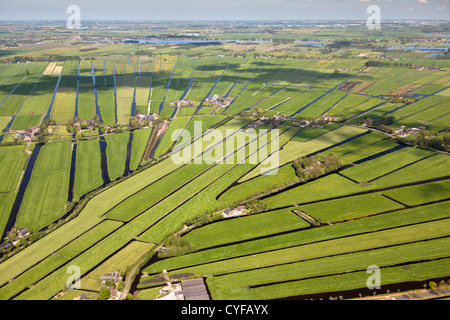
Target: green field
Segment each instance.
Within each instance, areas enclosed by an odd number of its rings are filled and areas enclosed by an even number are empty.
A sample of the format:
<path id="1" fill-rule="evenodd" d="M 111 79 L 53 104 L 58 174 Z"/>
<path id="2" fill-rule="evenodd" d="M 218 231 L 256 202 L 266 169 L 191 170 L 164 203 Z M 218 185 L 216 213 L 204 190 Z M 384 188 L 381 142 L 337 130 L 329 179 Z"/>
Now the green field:
<path id="1" fill-rule="evenodd" d="M 5 193 L 15 191 L 17 187 L 28 156 L 26 152 L 27 146 L 12 146 L 10 147 L 0 147 L 0 174 L 2 178 L 0 184 L 0 193 Z"/>
<path id="2" fill-rule="evenodd" d="M 50 224 L 62 216 L 65 212 L 65 205 L 68 195 L 69 178 L 71 159 L 71 142 L 58 142 L 44 145 L 41 149 L 32 174 L 31 179 L 25 193 L 16 222 L 18 226 L 29 228 L 33 230 L 38 230 Z"/>
<path id="3" fill-rule="evenodd" d="M 196 249 L 200 249 L 236 241 L 240 241 L 291 230 L 294 230 L 308 227 L 310 225 L 297 216 L 290 210 L 278 210 L 269 212 L 236 218 L 230 220 L 217 222 L 189 233 L 184 238 L 193 244 Z"/>
<path id="4" fill-rule="evenodd" d="M 82 196 L 92 190 L 102 185 L 103 182 L 101 174 L 101 163 L 99 142 L 96 140 L 92 140 L 88 141 L 78 141 L 77 146 L 76 165 L 75 172 L 74 195 L 74 200 L 78 200 Z"/>
<path id="5" fill-rule="evenodd" d="M 0 299 L 52 299 L 64 289 L 69 264 L 80 266 L 81 290 L 97 298 L 102 274 L 117 271 L 129 274 L 141 261 L 130 291 L 142 299 L 154 299 L 166 282 L 160 278 L 166 269 L 173 282 L 188 278 L 204 277 L 211 298 L 238 300 L 299 298 L 339 296 L 342 291 L 351 299 L 360 293 L 371 296 L 366 286 L 368 265 L 380 266 L 384 285 L 421 289 L 420 281 L 448 280 L 450 221 L 449 211 L 448 96 L 449 75 L 447 59 L 434 59 L 419 52 L 378 51 L 355 40 L 326 48 L 288 42 L 293 37 L 314 37 L 298 30 L 289 35 L 258 33 L 245 30 L 230 35 L 235 39 L 269 37 L 284 40 L 267 44 L 232 43 L 191 47 L 151 44 L 112 44 L 102 40 L 90 47 L 88 37 L 71 42 L 69 47 L 60 49 L 53 74 L 43 74 L 50 62 L 0 63 L 0 124 L 3 130 L 0 142 L 0 228 L 4 231 L 7 221 L 34 232 L 25 248 L 2 250 L 0 258 Z M 294 167 L 294 160 L 305 157 L 318 160 L 303 170 L 312 171 L 331 152 L 343 162 L 340 168 L 303 180 Z M 10 216 L 32 151 L 39 151 L 16 218 Z M 192 163 L 176 164 L 169 153 L 190 145 Z M 14 50 L 48 60 L 52 49 L 43 44 L 42 51 L 23 46 Z M 427 128 L 423 133 L 400 138 L 392 131 L 402 126 Z M 338 34 L 332 29 L 314 33 L 318 37 L 352 39 L 354 30 Z M 441 137 L 439 149 L 425 149 L 414 140 L 421 137 L 425 140 Z M 233 98 L 229 106 L 219 106 L 205 100 L 214 95 Z M 224 210 L 244 206 L 244 214 L 230 219 L 220 216 Z M 42 127 L 28 147 L 23 130 L 38 126 Z M 276 175 L 261 161 L 270 155 L 278 160 Z M 135 32 L 102 30 L 103 40 L 109 32 L 132 38 Z M 393 130 L 369 125 L 375 121 L 388 120 Z M 253 133 L 263 129 L 279 129 L 263 135 L 260 142 Z M 177 108 L 175 101 L 183 98 L 194 106 Z M 443 67 L 425 70 L 395 63 Z M 180 139 L 177 129 L 185 129 L 192 140 Z M 133 106 L 138 113 L 152 116 L 139 121 L 132 112 Z M 50 119 L 44 120 L 55 92 Z M 76 132 L 74 121 L 82 122 L 83 132 Z M 231 34 L 225 27 L 213 38 Z M 371 67 L 365 62 L 378 60 L 381 66 Z M 71 290 L 61 299 L 69 299 L 77 293 Z M 106 170 L 111 182 L 105 181 L 101 170 Z M 245 155 L 245 163 L 236 163 L 239 155 Z M 100 113 L 97 118 L 95 90 Z M 105 139 L 106 154 L 100 153 Z"/>
<path id="6" fill-rule="evenodd" d="M 119 133 L 121 134 L 110 135 L 104 136 L 107 143 L 107 150 L 106 148 L 108 163 L 108 170 L 111 181 L 119 177 L 123 175 L 125 168 L 126 154 L 126 150 L 129 137 L 129 133 Z"/>

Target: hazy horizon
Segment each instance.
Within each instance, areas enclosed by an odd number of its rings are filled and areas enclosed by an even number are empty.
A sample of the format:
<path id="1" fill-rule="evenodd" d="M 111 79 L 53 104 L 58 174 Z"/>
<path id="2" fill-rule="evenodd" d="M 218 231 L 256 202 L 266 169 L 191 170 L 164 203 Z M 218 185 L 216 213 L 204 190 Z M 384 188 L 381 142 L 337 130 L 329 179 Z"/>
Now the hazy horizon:
<path id="1" fill-rule="evenodd" d="M 76 5 L 80 7 L 82 20 L 91 21 L 110 21 L 114 20 L 129 21 L 263 21 L 335 20 L 366 20 L 370 14 L 366 13 L 368 6 L 375 4 L 381 8 L 381 18 L 388 20 L 444 20 L 448 21 L 450 5 L 450 0 L 321 0 L 167 0 L 163 1 L 145 0 L 108 0 L 93 1 L 79 0 L 61 0 L 57 1 L 47 0 L 34 1 L 30 0 L 22 0 L 8 1 L 0 0 L 0 21 L 7 21 L 28 20 L 32 21 L 53 20 L 66 20 L 70 14 L 66 13 L 68 5 Z"/>

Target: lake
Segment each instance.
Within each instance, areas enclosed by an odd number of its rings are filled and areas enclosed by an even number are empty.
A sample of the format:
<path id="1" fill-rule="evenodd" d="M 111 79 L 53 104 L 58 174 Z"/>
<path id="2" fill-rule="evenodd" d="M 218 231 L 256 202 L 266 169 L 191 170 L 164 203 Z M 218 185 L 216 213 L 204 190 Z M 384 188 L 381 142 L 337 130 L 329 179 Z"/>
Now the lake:
<path id="1" fill-rule="evenodd" d="M 271 43 L 271 40 L 219 40 L 197 39 L 127 39 L 122 41 L 125 43 L 148 44 L 166 44 L 173 45 L 194 44 L 217 43 L 226 43 L 230 42 L 243 43 Z"/>

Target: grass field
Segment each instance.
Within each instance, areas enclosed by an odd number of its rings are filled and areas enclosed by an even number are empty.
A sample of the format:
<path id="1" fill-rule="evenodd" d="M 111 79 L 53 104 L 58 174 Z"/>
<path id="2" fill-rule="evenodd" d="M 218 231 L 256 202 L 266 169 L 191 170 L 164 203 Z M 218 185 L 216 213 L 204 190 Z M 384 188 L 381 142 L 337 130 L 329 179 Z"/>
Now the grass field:
<path id="1" fill-rule="evenodd" d="M 71 142 L 48 143 L 42 147 L 39 154 L 28 186 L 25 193 L 17 218 L 17 225 L 32 230 L 38 230 L 48 225 L 64 215 L 65 211 L 65 205 L 68 195 L 69 178 L 71 159 Z"/>
<path id="2" fill-rule="evenodd" d="M 76 78 L 69 77 L 71 78 L 62 78 L 57 92 L 55 98 L 52 109 L 52 119 L 59 123 L 66 123 L 74 117 L 76 105 L 76 97 L 77 85 Z"/>
<path id="3" fill-rule="evenodd" d="M 0 194 L 0 230 L 4 231 L 11 212 L 12 207 L 16 197 L 16 193 L 4 193 Z"/>
<path id="4" fill-rule="evenodd" d="M 98 84 L 97 89 L 98 99 L 98 103 L 102 117 L 104 123 L 108 125 L 112 125 L 116 124 L 116 103 L 114 91 L 114 79 L 110 75 L 106 77 L 97 77 L 96 84 Z"/>
<path id="5" fill-rule="evenodd" d="M 391 172 L 426 158 L 427 157 L 434 155 L 434 153 L 418 149 L 406 148 L 388 154 L 379 158 L 375 161 L 369 161 L 363 164 L 361 164 L 345 170 L 342 173 L 346 176 L 360 182 L 369 182 Z"/>
<path id="6" fill-rule="evenodd" d="M 198 250 L 204 248 L 215 246 L 225 243 L 236 242 L 278 233 L 286 231 L 299 229 L 309 227 L 308 223 L 301 219 L 290 210 L 278 210 L 269 212 L 247 216 L 237 218 L 218 222 L 195 230 L 183 237 L 190 242 Z"/>
<path id="7" fill-rule="evenodd" d="M 88 141 L 81 141 L 77 142 L 76 168 L 75 169 L 74 198 L 75 201 L 88 192 L 102 185 L 103 182 L 101 172 L 101 163 L 99 142 L 96 140 L 92 140 Z"/>
<path id="8" fill-rule="evenodd" d="M 364 233 L 376 232 L 376 231 L 439 219 L 447 217 L 447 214 L 441 210 L 449 203 L 445 203 L 430 205 L 425 207 L 417 208 L 371 216 L 363 219 L 351 220 L 345 223 L 335 224 L 319 228 L 313 228 L 285 234 L 219 247 L 192 253 L 188 255 L 176 257 L 159 261 L 147 267 L 145 271 L 149 274 L 153 274 L 161 272 L 165 268 L 168 270 L 177 270 L 183 268 L 200 264 L 205 264 L 234 257 L 247 256 L 295 246 L 305 245 L 311 243 L 320 243 L 331 239 L 351 236 Z"/>
<path id="9" fill-rule="evenodd" d="M 68 265 L 80 266 L 82 292 L 99 293 L 99 277 L 106 272 L 125 271 L 156 253 L 154 248 L 167 246 L 165 241 L 187 227 L 193 227 L 179 237 L 192 245 L 193 252 L 169 258 L 154 258 L 143 267 L 132 289 L 146 289 L 138 295 L 143 299 L 155 298 L 163 282 L 145 282 L 160 276 L 165 268 L 173 279 L 204 277 L 212 299 L 273 299 L 365 289 L 367 266 L 375 264 L 381 267 L 386 285 L 448 277 L 449 213 L 448 154 L 409 147 L 382 133 L 353 126 L 366 117 L 395 115 L 394 127 L 428 125 L 431 130 L 442 131 L 448 124 L 446 87 L 449 80 L 445 71 L 419 70 L 403 67 L 364 67 L 367 59 L 357 58 L 357 50 L 348 51 L 350 58 L 342 58 L 343 50 L 327 53 L 300 45 L 286 55 L 276 49 L 261 56 L 248 47 L 243 55 L 219 54 L 222 47 L 203 49 L 157 48 L 152 56 L 134 53 L 107 55 L 100 49 L 91 57 L 66 62 L 0 65 L 0 123 L 4 129 L 15 115 L 11 130 L 40 125 L 49 107 L 62 66 L 62 74 L 50 117 L 61 129 L 77 115 L 80 120 L 91 119 L 96 113 L 92 71 L 93 65 L 100 113 L 103 121 L 99 127 L 117 126 L 117 133 L 105 134 L 107 169 L 112 183 L 103 187 L 100 147 L 96 128 L 90 140 L 55 141 L 29 146 L 40 149 L 14 226 L 38 231 L 67 214 L 73 144 L 76 149 L 73 191 L 76 214 L 40 239 L 0 263 L 0 299 L 51 299 L 65 287 Z M 182 143 L 171 138 L 175 130 L 184 128 L 194 137 L 195 124 L 202 123 L 202 131 L 212 127 L 225 138 L 228 130 L 244 129 L 259 117 L 288 116 L 287 121 L 279 126 L 279 147 L 272 152 L 278 156 L 280 166 L 276 175 L 263 175 L 265 168 L 262 164 L 211 163 L 178 165 L 162 156 Z M 16 197 L 20 179 L 28 157 L 25 145 L 0 146 L 0 226 L 3 230 Z M 302 183 L 296 175 L 292 163 L 296 158 L 333 152 L 345 165 L 333 172 Z M 220 149 L 228 159 L 236 159 L 239 149 L 248 156 L 252 146 L 240 141 L 229 150 L 223 141 L 209 140 L 213 133 L 195 141 L 205 157 Z M 133 103 L 139 113 L 156 113 L 161 117 L 145 129 L 130 122 Z M 301 128 L 292 124 L 300 120 L 311 120 L 322 115 L 336 116 L 340 120 L 322 127 Z M 213 117 L 211 105 L 198 106 L 212 94 L 235 98 L 230 106 L 218 109 Z M 209 217 L 240 205 L 257 212 L 235 218 L 215 220 Z M 176 108 L 169 103 L 182 97 L 194 101 L 194 107 L 183 107 L 172 117 Z M 409 90 L 416 101 L 409 104 L 391 101 L 391 94 L 408 94 Z M 404 58 L 412 62 L 432 63 L 422 56 L 413 60 L 414 53 L 405 53 Z M 14 132 L 4 131 L 4 144 L 14 142 Z M 269 132 L 267 148 L 275 146 L 274 133 Z M 239 132 L 228 141 L 237 141 L 246 134 Z M 128 159 L 132 173 L 123 178 Z M 166 132 L 156 132 L 164 123 L 168 124 Z M 70 290 L 63 300 L 76 295 Z M 437 61 L 440 66 L 447 67 L 446 61 Z M 270 129 L 266 123 L 256 129 Z M 79 200 L 95 189 L 86 200 Z M 380 53 L 371 50 L 374 59 Z M 249 110 L 245 117 L 237 113 Z M 131 137 L 131 150 L 126 150 Z"/>
<path id="10" fill-rule="evenodd" d="M 0 147 L 0 174 L 2 178 L 0 182 L 0 193 L 14 192 L 17 187 L 23 170 L 25 166 L 26 158 L 27 160 L 26 146 L 12 146 L 10 147 Z"/>
<path id="11" fill-rule="evenodd" d="M 113 135 L 106 135 L 105 139 L 107 143 L 107 148 L 106 148 L 108 163 L 108 170 L 111 181 L 119 177 L 123 175 L 125 168 L 125 164 L 127 152 L 127 145 L 129 137 L 129 133 L 123 132 L 125 133 L 121 133 Z"/>
<path id="12" fill-rule="evenodd" d="M 193 168 L 186 166 L 172 173 L 164 179 L 160 180 L 141 190 L 137 193 L 120 203 L 107 213 L 106 217 L 111 219 L 128 221 L 140 213 L 148 209 L 168 195 L 174 192 L 177 188 L 193 179 L 207 169 L 209 167 L 201 164 Z"/>
<path id="13" fill-rule="evenodd" d="M 332 200 L 310 204 L 302 205 L 298 208 L 305 212 L 309 215 L 324 223 L 340 221 L 347 219 L 355 218 L 378 213 L 403 208 L 405 207 L 387 198 L 383 197 L 383 195 L 378 193 L 356 196 L 342 199 Z"/>
<path id="14" fill-rule="evenodd" d="M 152 130 L 150 129 L 143 129 L 141 130 L 135 130 L 133 134 L 133 140 L 131 157 L 130 164 L 130 169 L 132 170 L 136 170 L 139 166 L 141 162 L 146 146 L 151 134 Z"/>

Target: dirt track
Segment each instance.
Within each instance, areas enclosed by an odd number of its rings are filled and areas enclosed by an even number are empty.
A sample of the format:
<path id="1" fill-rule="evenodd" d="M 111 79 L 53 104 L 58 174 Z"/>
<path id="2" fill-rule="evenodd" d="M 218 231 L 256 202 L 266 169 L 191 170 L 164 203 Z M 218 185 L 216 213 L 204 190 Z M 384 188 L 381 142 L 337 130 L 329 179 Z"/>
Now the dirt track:
<path id="1" fill-rule="evenodd" d="M 444 286 L 440 286 L 435 289 L 423 289 L 415 290 L 404 292 L 396 293 L 360 298 L 354 300 L 426 300 L 440 298 L 450 296 L 450 285 L 446 285 Z"/>

